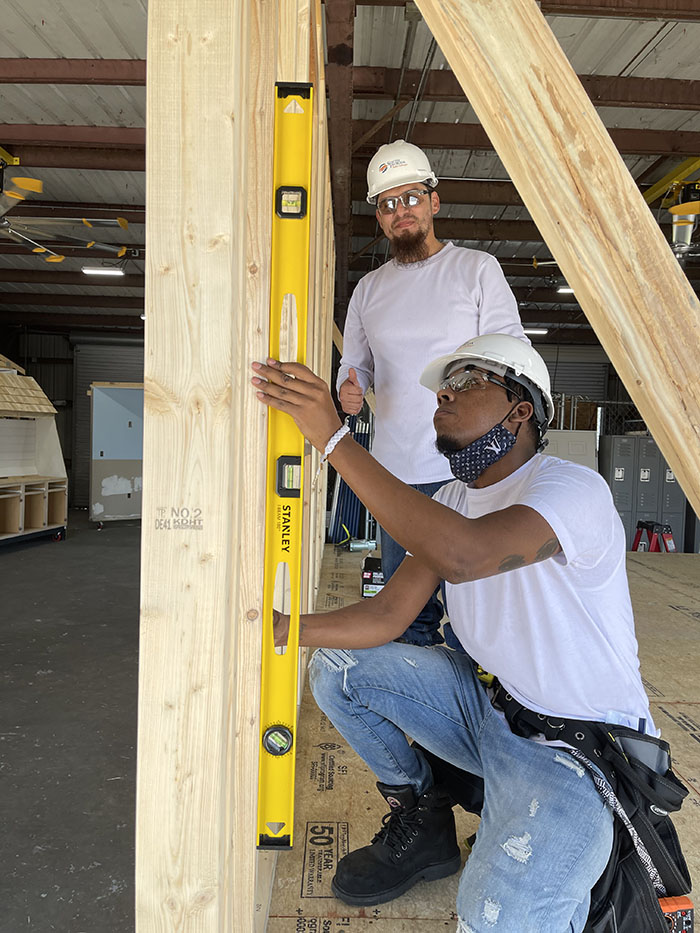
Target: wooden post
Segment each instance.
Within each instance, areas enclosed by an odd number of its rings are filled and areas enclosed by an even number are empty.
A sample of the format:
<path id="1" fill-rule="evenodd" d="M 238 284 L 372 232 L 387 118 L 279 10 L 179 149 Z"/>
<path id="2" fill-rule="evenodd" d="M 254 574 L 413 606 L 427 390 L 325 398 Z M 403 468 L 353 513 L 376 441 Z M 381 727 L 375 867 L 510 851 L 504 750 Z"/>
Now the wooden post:
<path id="1" fill-rule="evenodd" d="M 700 343 L 700 304 L 598 116 L 534 0 L 416 0 L 421 11 L 527 207 L 602 344 L 698 515 L 700 510 L 700 380 L 698 376 L 698 347 Z"/>
<path id="2" fill-rule="evenodd" d="M 149 4 L 147 146 L 147 242 L 143 529 L 136 863 L 136 928 L 139 933 L 249 933 L 255 925 L 256 813 L 265 465 L 265 415 L 250 386 L 249 361 L 266 357 L 268 338 L 272 133 L 277 3 L 264 0 L 152 0 Z"/>

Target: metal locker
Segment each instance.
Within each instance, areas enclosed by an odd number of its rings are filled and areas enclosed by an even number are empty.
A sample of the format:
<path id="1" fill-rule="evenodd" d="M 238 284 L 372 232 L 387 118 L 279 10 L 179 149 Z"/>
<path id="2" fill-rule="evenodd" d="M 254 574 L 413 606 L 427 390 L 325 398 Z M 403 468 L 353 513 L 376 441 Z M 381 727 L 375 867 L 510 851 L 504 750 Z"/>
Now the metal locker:
<path id="1" fill-rule="evenodd" d="M 619 513 L 632 512 L 636 505 L 635 497 L 636 483 L 635 471 L 636 457 L 636 437 L 616 436 L 601 436 L 599 452 L 599 470 L 606 480 L 611 490 L 614 504 Z"/>
<path id="2" fill-rule="evenodd" d="M 654 517 L 645 520 L 658 521 L 658 514 L 660 510 L 660 477 L 662 458 L 656 442 L 651 437 L 637 437 L 638 447 L 636 465 L 636 480 L 635 503 L 638 512 L 654 513 Z"/>

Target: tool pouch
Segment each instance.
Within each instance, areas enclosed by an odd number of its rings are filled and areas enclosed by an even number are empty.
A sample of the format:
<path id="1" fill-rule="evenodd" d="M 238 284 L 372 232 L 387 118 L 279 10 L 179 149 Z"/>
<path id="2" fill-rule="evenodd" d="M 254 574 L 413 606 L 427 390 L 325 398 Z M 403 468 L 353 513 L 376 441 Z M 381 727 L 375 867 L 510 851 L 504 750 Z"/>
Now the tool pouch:
<path id="1" fill-rule="evenodd" d="M 688 791 L 671 770 L 669 747 L 663 740 L 622 727 L 594 725 L 596 729 L 609 735 L 611 740 L 603 748 L 604 762 L 598 761 L 658 874 L 656 884 L 634 845 L 630 832 L 619 818 L 615 817 L 613 848 L 606 868 L 591 892 L 591 905 L 584 933 L 667 933 L 669 927 L 658 901 L 659 897 L 684 895 L 690 891 L 691 882 L 686 862 L 681 850 L 677 834 L 669 815 L 679 809 Z"/>
<path id="2" fill-rule="evenodd" d="M 603 724 L 575 722 L 565 740 L 592 729 L 595 734 L 586 736 L 586 755 L 594 745 L 601 751 L 593 760 L 605 775 L 650 858 L 661 882 L 661 887 L 654 885 L 649 869 L 644 863 L 624 822 L 615 815 L 613 845 L 607 866 L 591 891 L 591 905 L 584 933 L 668 933 L 669 927 L 659 904 L 659 897 L 684 895 L 690 891 L 691 881 L 675 828 L 668 813 L 678 811 L 688 791 L 671 770 L 669 747 L 665 741 L 622 727 Z M 483 803 L 483 780 L 436 757 L 421 748 L 432 770 L 435 783 L 445 786 L 455 802 L 469 812 L 480 814 Z"/>

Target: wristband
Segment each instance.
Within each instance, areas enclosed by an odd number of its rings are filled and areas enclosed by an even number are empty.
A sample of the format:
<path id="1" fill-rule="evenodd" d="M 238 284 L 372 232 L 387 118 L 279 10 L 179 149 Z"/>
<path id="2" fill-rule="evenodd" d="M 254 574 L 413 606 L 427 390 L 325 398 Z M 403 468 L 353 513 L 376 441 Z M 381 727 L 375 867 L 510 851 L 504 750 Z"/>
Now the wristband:
<path id="1" fill-rule="evenodd" d="M 350 433 L 350 428 L 345 424 L 332 435 L 332 436 L 327 443 L 320 460 L 318 468 L 314 480 L 314 484 L 315 484 L 320 474 L 323 465 L 332 453 L 339 442 L 345 436 Z"/>

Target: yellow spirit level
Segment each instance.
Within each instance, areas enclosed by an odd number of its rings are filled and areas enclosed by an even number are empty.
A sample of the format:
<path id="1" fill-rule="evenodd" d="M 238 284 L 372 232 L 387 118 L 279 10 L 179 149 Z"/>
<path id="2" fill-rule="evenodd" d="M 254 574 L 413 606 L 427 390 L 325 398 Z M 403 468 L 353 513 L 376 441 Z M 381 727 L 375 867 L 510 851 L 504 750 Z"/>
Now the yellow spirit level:
<path id="1" fill-rule="evenodd" d="M 289 415 L 269 408 L 264 575 L 261 704 L 261 737 L 257 829 L 259 849 L 291 849 L 293 838 L 294 787 L 298 673 L 298 634 L 301 590 L 303 478 L 304 439 Z M 270 357 L 283 361 L 305 362 L 309 266 L 309 217 L 308 212 L 312 154 L 311 148 L 313 95 L 311 84 L 280 83 L 276 84 L 273 177 L 274 197 L 271 252 Z M 287 648 L 274 648 L 273 608 L 291 615 Z"/>

